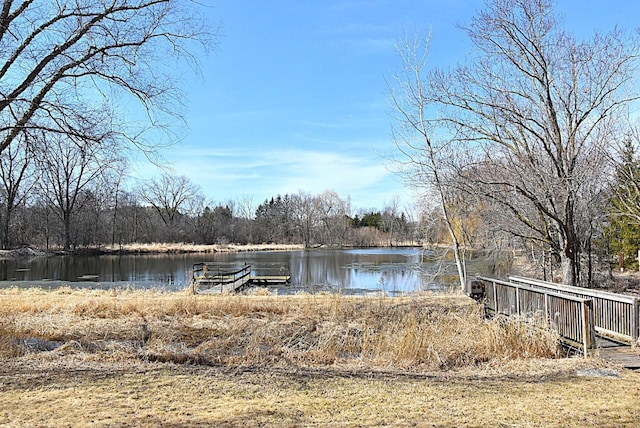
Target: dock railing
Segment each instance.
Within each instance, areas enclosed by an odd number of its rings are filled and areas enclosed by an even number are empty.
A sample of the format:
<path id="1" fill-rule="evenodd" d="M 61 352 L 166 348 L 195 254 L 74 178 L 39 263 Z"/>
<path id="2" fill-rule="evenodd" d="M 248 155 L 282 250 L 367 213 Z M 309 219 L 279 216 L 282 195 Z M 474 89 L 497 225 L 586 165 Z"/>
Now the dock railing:
<path id="1" fill-rule="evenodd" d="M 479 276 L 478 280 L 485 282 L 486 297 L 485 302 L 485 309 L 491 313 L 509 316 L 518 316 L 524 321 L 555 329 L 566 344 L 583 352 L 585 356 L 595 347 L 595 332 L 592 307 L 593 303 L 591 299 L 560 293 L 553 290 L 526 284 L 505 281 Z"/>
<path id="2" fill-rule="evenodd" d="M 221 266 L 211 263 L 202 262 L 193 264 L 193 270 L 192 279 L 197 288 L 219 288 L 221 293 L 225 291 L 234 292 L 246 286 L 250 278 L 251 266 L 246 264 L 238 269 L 238 267 L 232 268 Z"/>
<path id="3" fill-rule="evenodd" d="M 640 330 L 640 312 L 639 299 L 636 297 L 598 290 L 553 283 L 545 281 L 510 275 L 509 280 L 515 283 L 528 285 L 549 290 L 554 292 L 593 300 L 594 325 L 597 333 L 623 343 L 634 344 L 638 341 Z"/>

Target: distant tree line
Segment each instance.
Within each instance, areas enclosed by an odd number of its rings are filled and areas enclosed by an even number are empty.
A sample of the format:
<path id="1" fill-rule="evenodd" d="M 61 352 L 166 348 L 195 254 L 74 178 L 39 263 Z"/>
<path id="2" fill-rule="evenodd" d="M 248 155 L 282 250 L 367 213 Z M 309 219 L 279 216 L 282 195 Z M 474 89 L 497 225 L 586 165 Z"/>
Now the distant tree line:
<path id="1" fill-rule="evenodd" d="M 255 206 L 249 197 L 223 203 L 206 202 L 201 189 L 184 176 L 176 176 L 166 173 L 157 178 L 144 181 L 125 189 L 122 172 L 125 164 L 123 159 L 92 159 L 90 155 L 76 153 L 75 146 L 63 147 L 53 153 L 58 157 L 52 160 L 45 152 L 36 157 L 21 155 L 12 147 L 0 154 L 0 225 L 0 239 L 3 249 L 28 245 L 42 248 L 71 250 L 109 245 L 116 247 L 129 243 L 184 242 L 199 244 L 265 243 L 301 244 L 307 246 L 366 246 L 397 245 L 418 242 L 417 225 L 393 203 L 381 211 L 371 210 L 354 211 L 348 198 L 344 199 L 331 190 L 315 195 L 301 191 L 295 194 L 277 195 Z"/>

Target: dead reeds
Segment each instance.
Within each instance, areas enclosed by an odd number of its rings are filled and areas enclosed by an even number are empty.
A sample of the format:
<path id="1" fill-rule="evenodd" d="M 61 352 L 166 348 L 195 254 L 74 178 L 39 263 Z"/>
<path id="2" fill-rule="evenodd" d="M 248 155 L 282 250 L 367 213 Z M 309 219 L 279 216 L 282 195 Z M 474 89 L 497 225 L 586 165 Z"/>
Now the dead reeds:
<path id="1" fill-rule="evenodd" d="M 303 245 L 289 244 L 250 244 L 246 245 L 226 244 L 213 244 L 209 245 L 184 243 L 134 243 L 114 246 L 109 245 L 102 247 L 103 251 L 126 253 L 161 254 L 162 253 L 176 254 L 185 253 L 208 253 L 231 252 L 270 251 L 292 251 L 304 249 Z"/>
<path id="2" fill-rule="evenodd" d="M 252 296 L 218 295 L 192 295 L 146 291 L 80 291 L 67 288 L 55 291 L 13 289 L 0 291 L 0 357 L 9 358 L 26 354 L 42 355 L 75 354 L 91 360 L 106 361 L 136 359 L 212 365 L 260 365 L 279 366 L 358 365 L 420 369 L 448 369 L 474 366 L 492 361 L 554 357 L 558 355 L 557 336 L 514 320 L 487 320 L 477 305 L 462 295 L 426 295 L 396 298 L 372 297 L 348 297 L 336 295 Z M 39 343 L 43 345 L 29 348 L 26 343 Z"/>

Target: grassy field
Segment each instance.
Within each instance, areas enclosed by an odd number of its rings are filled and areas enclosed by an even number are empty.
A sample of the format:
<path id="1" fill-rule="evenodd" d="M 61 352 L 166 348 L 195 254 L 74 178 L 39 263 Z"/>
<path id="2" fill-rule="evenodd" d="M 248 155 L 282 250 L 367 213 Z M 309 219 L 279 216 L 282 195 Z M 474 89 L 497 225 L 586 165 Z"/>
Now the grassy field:
<path id="1" fill-rule="evenodd" d="M 462 295 L 430 295 L 396 298 L 320 295 L 270 296 L 213 296 L 141 291 L 14 290 L 0 290 L 0 426 L 381 426 L 636 426 L 640 424 L 640 375 L 607 365 L 598 359 L 565 358 L 556 346 L 555 335 L 512 321 L 485 320 L 476 304 Z"/>

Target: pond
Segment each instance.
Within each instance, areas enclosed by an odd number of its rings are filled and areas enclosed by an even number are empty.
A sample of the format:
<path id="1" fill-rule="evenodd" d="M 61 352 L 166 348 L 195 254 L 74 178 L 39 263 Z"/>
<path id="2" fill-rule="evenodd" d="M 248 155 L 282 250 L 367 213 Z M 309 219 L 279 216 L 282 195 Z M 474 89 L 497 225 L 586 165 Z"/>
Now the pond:
<path id="1" fill-rule="evenodd" d="M 287 271 L 291 276 L 292 286 L 314 291 L 323 290 L 350 293 L 376 291 L 391 294 L 445 289 L 455 284 L 456 270 L 452 260 L 441 257 L 432 251 L 419 248 L 379 248 L 373 249 L 322 249 L 302 251 L 270 252 L 243 252 L 204 254 L 197 253 L 179 254 L 79 256 L 63 256 L 8 260 L 0 260 L 0 286 L 38 287 L 55 287 L 63 285 L 97 288 L 158 288 L 171 291 L 184 289 L 190 282 L 193 264 L 199 262 L 215 262 L 224 265 L 235 265 L 250 264 L 255 272 L 264 269 Z M 485 274 L 489 268 L 487 261 L 481 260 L 468 265 L 468 274 Z"/>

